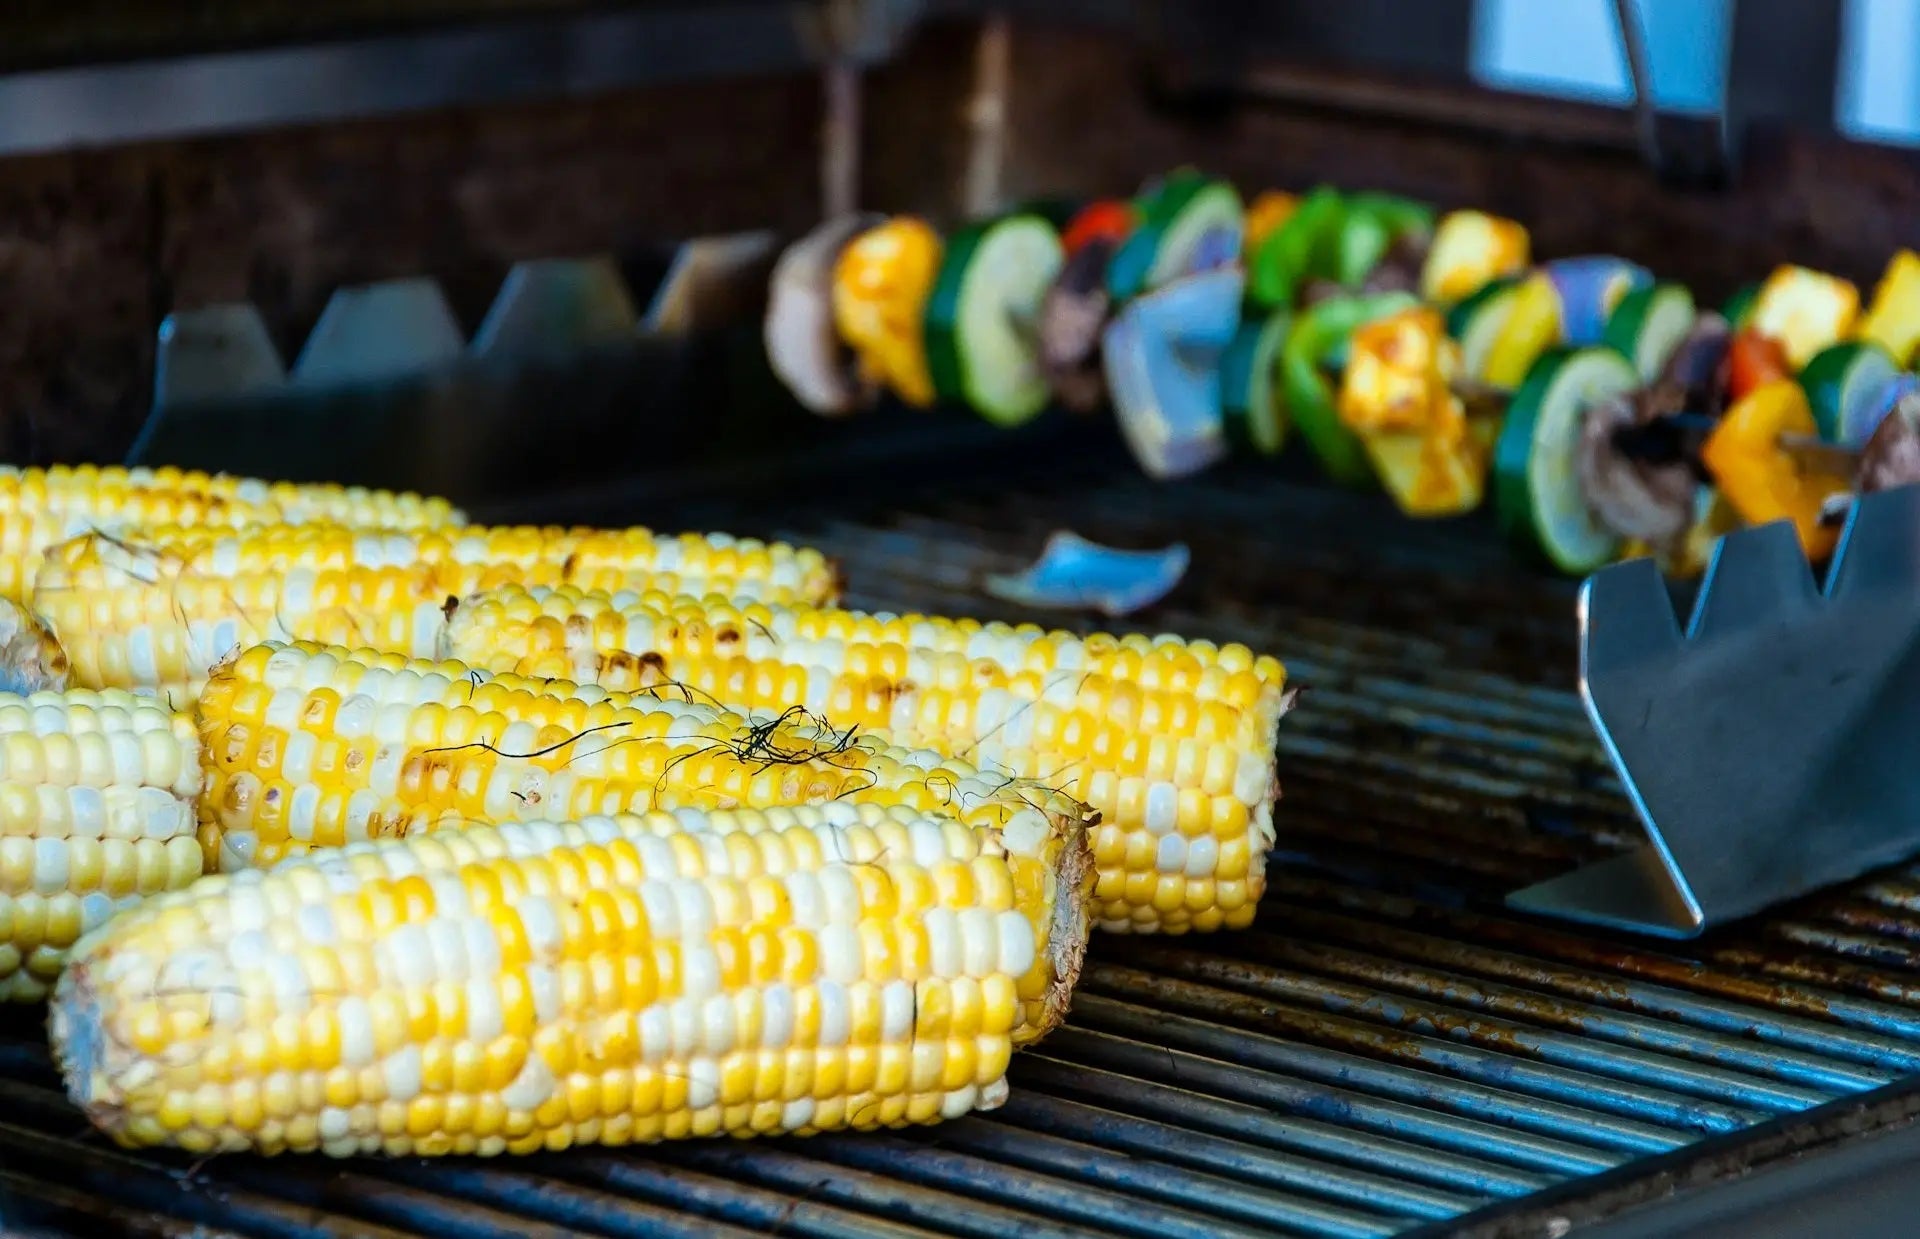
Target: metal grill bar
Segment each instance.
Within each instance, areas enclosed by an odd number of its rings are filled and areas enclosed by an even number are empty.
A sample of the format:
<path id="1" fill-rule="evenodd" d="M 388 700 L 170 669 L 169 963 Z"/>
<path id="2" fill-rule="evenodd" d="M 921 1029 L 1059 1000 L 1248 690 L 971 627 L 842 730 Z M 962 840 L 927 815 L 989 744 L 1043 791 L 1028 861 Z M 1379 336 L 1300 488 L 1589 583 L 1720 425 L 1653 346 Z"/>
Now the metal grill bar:
<path id="1" fill-rule="evenodd" d="M 1664 1151 L 1685 1142 L 1688 1130 L 1732 1130 L 1759 1116 L 1703 1111 L 1698 1104 L 1669 1092 L 1616 1083 L 1590 1074 L 1531 1063 L 1444 1039 L 1386 1031 L 1370 1023 L 1234 995 L 1145 973 L 1099 965 L 1087 979 L 1091 1012 L 1075 1022 L 1152 1037 L 1158 1027 L 1175 1025 L 1160 1012 L 1166 1007 L 1200 1011 L 1219 1020 L 1243 1020 L 1271 1031 L 1349 1046 L 1355 1053 L 1331 1053 L 1300 1042 L 1275 1040 L 1266 1050 L 1269 1060 L 1302 1077 L 1329 1084 L 1352 1081 L 1382 1095 L 1452 1110 L 1469 1117 L 1628 1152 Z M 1208 1019 L 1178 1025 L 1192 1033 L 1196 1046 L 1212 1039 L 1222 1048 L 1244 1041 L 1247 1033 L 1227 1033 Z M 1109 993 L 1160 1003 L 1159 1009 L 1107 1001 Z M 1428 1070 L 1385 1067 L 1372 1060 L 1382 1058 L 1407 1062 Z M 1597 1110 L 1625 1116 L 1626 1122 L 1608 1122 Z M 1448 1073 L 1437 1081 L 1430 1071 L 1437 1069 Z"/>
<path id="2" fill-rule="evenodd" d="M 1498 907 L 1503 892 L 1608 854 L 1634 837 L 1634 823 L 1572 693 L 1572 591 L 1521 573 L 1485 529 L 1404 522 L 1382 502 L 1235 472 L 1172 488 L 1075 460 L 1035 484 L 987 497 L 958 488 L 908 514 L 861 513 L 843 496 L 758 526 L 751 511 L 702 511 L 700 524 L 805 539 L 840 555 L 861 605 L 1063 622 L 1061 616 L 1009 613 L 980 594 L 984 575 L 1019 568 L 1056 526 L 1122 545 L 1184 540 L 1194 549 L 1193 574 L 1143 625 L 1278 651 L 1309 694 L 1283 727 L 1279 754 L 1286 791 L 1269 895 L 1255 930 L 1231 936 L 1097 941 L 1067 1027 L 1013 1062 L 1013 1097 L 1002 1110 L 930 1129 L 882 1135 L 571 1151 L 509 1162 L 186 1161 L 108 1149 L 59 1098 L 38 1024 L 25 1012 L 0 1013 L 0 1204 L 53 1233 L 87 1234 L 140 1210 L 167 1218 L 151 1234 L 188 1233 L 193 1225 L 262 1235 L 776 1235 L 809 1239 L 928 1239 L 932 1236 L 1387 1236 L 1514 1206 L 1586 1176 L 1626 1177 L 1845 1099 L 1893 1092 L 1920 1072 L 1920 982 L 1908 968 L 1920 930 L 1920 867 L 1894 872 L 1693 944 L 1646 944 L 1526 921 Z"/>
<path id="3" fill-rule="evenodd" d="M 1483 1201 L 1474 1197 L 1411 1186 L 1389 1178 L 1350 1170 L 1334 1173 L 1311 1163 L 1277 1162 L 1250 1145 L 1038 1093 L 1021 1093 L 994 1118 L 1024 1128 L 1105 1144 L 1132 1155 L 1157 1157 L 1208 1172 L 1230 1172 L 1248 1181 L 1319 1195 L 1341 1203 L 1375 1207 L 1406 1218 L 1446 1218 L 1466 1212 Z"/>
<path id="4" fill-rule="evenodd" d="M 1348 1166 L 1388 1174 L 1417 1186 L 1433 1185 L 1473 1199 L 1519 1196 L 1548 1185 L 1550 1178 L 1371 1133 L 1357 1133 L 1338 1123 L 1263 1105 L 1257 1089 L 1239 1090 L 1235 1081 L 1257 1083 L 1251 1074 L 1224 1064 L 1153 1045 L 1109 1039 L 1071 1029 L 1062 1032 L 1057 1051 L 1075 1055 L 1075 1063 L 1034 1054 L 1021 1064 L 1018 1078 L 1049 1093 L 1090 1100 L 1124 1101 L 1130 1110 L 1188 1128 L 1234 1136 L 1308 1159 L 1316 1175 L 1331 1164 L 1345 1178 Z M 1177 1077 L 1185 1087 L 1177 1088 L 1152 1082 L 1155 1072 Z M 1223 1082 L 1213 1097 L 1197 1091 Z M 1245 1100 L 1231 1099 L 1244 1092 L 1253 1094 Z M 1105 1063 L 1112 1071 L 1086 1065 Z M 1364 1187 L 1365 1179 L 1350 1180 Z"/>

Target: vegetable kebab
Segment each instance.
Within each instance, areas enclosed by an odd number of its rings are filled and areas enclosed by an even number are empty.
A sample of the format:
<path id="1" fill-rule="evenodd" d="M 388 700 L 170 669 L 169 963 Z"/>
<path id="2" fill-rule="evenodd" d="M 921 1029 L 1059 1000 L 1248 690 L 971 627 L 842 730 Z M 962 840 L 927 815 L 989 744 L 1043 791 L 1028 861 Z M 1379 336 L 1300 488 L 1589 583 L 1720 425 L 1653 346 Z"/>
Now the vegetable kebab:
<path id="1" fill-rule="evenodd" d="M 1152 477 L 1190 475 L 1232 452 L 1273 457 L 1296 436 L 1327 477 L 1346 486 L 1381 486 L 1409 516 L 1449 517 L 1491 499 L 1502 525 L 1530 555 L 1563 572 L 1582 575 L 1620 556 L 1652 555 L 1677 576 L 1700 572 L 1717 536 L 1743 524 L 1789 520 L 1811 558 L 1829 554 L 1850 495 L 1920 479 L 1920 380 L 1909 372 L 1920 337 L 1920 254 L 1897 253 L 1865 309 L 1853 283 L 1787 264 L 1716 311 L 1700 308 L 1691 292 L 1626 259 L 1599 254 L 1534 263 L 1524 226 L 1477 210 L 1435 211 L 1409 199 L 1319 186 L 1302 195 L 1267 190 L 1246 200 L 1227 182 L 1183 168 L 1125 200 L 1100 200 L 1072 210 L 1049 203 L 967 226 L 944 246 L 922 220 L 833 221 L 788 253 L 792 263 L 831 249 L 835 276 L 807 301 L 774 306 L 768 325 L 839 322 L 839 335 L 810 354 L 887 386 L 906 403 L 962 402 L 1003 426 L 1031 420 L 1051 401 L 1082 414 L 1109 401 L 1123 438 Z M 794 382 L 796 394 L 825 413 L 839 410 L 810 396 L 824 382 Z"/>

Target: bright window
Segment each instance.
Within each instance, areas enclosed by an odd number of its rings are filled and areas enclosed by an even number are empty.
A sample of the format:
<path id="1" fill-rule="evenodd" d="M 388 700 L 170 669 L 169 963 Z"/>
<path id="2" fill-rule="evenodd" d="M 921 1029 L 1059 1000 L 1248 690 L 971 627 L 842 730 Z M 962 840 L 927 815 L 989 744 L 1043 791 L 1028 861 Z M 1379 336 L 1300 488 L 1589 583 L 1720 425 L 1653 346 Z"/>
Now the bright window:
<path id="1" fill-rule="evenodd" d="M 1848 0 L 1844 10 L 1835 120 L 1842 133 L 1865 139 L 1920 145 L 1920 47 L 1920 0 Z"/>
<path id="2" fill-rule="evenodd" d="M 1631 76 L 1618 29 L 1614 0 L 1477 0 L 1472 50 L 1472 71 L 1477 79 L 1493 87 L 1622 105 L 1632 100 Z M 1716 110 L 1723 97 L 1732 8 L 1731 0 L 1633 0 L 1646 45 L 1655 102 L 1662 109 L 1681 112 Z"/>

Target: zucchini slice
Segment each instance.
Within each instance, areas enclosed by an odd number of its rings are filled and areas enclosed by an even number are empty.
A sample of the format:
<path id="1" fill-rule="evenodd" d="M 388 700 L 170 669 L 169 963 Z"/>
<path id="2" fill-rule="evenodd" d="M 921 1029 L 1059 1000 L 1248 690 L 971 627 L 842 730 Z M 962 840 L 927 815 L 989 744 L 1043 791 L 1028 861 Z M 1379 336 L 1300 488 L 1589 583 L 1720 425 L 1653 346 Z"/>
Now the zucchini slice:
<path id="1" fill-rule="evenodd" d="M 1245 210 L 1237 190 L 1231 184 L 1188 171 L 1174 175 L 1140 204 L 1140 223 L 1113 258 L 1108 271 L 1108 288 L 1116 301 L 1125 301 L 1176 279 L 1233 263 L 1239 258 Z"/>
<path id="2" fill-rule="evenodd" d="M 1827 441 L 1862 446 L 1874 430 L 1881 410 L 1876 401 L 1899 370 L 1892 357 L 1879 345 L 1867 340 L 1837 342 L 1814 355 L 1799 376 L 1821 437 Z"/>
<path id="3" fill-rule="evenodd" d="M 1761 287 L 1760 282 L 1752 282 L 1737 289 L 1724 303 L 1721 313 L 1733 330 L 1737 332 L 1745 326 Z"/>
<path id="4" fill-rule="evenodd" d="M 1261 319 L 1243 322 L 1222 359 L 1223 415 L 1228 439 L 1236 448 L 1263 456 L 1277 455 L 1284 447 L 1289 427 L 1287 410 L 1278 373 L 1281 350 L 1292 322 L 1291 313 L 1279 309 Z"/>
<path id="5" fill-rule="evenodd" d="M 1015 214 L 961 229 L 952 237 L 928 303 L 925 325 L 927 360 L 937 394 L 946 399 L 965 402 L 988 420 L 1003 426 L 1019 425 L 1038 415 L 1048 403 L 1049 385 L 1039 357 L 1038 320 L 1041 303 L 1063 264 L 1058 232 L 1044 219 L 1034 214 Z"/>
<path id="6" fill-rule="evenodd" d="M 1513 309 L 1515 293 L 1520 283 L 1518 277 L 1502 277 L 1489 282 L 1463 300 L 1448 313 L 1447 332 L 1461 345 L 1460 373 L 1471 380 L 1484 382 L 1487 362 L 1493 346 Z"/>
<path id="7" fill-rule="evenodd" d="M 1579 576 L 1594 571 L 1615 558 L 1621 540 L 1597 520 L 1581 489 L 1577 459 L 1586 408 L 1593 402 L 1630 392 L 1640 385 L 1633 363 L 1611 348 L 1593 347 L 1575 350 L 1558 349 L 1541 358 L 1513 398 L 1494 449 L 1495 507 L 1502 529 L 1526 550 L 1539 554 L 1562 572 Z"/>
<path id="8" fill-rule="evenodd" d="M 1691 330 L 1697 315 L 1691 292 L 1681 284 L 1663 283 L 1635 289 L 1627 294 L 1609 316 L 1603 334 L 1603 342 L 1633 362 L 1644 383 L 1651 383 L 1661 375 L 1672 355 Z"/>

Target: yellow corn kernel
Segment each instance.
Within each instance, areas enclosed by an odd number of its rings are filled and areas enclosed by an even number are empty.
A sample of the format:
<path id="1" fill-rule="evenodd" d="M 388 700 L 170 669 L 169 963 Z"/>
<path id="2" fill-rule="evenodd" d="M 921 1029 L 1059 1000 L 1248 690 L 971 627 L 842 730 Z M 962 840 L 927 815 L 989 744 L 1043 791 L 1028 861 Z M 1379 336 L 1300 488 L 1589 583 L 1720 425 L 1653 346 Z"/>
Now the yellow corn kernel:
<path id="1" fill-rule="evenodd" d="M 181 888 L 201 875 L 204 861 L 195 834 L 194 800 L 202 781 L 192 721 L 154 700 L 118 691 L 0 692 L 0 1001 L 37 1001 L 45 997 L 75 941 L 142 897 Z"/>
<path id="2" fill-rule="evenodd" d="M 225 530 L 207 527 L 150 527 L 128 537 L 87 534 L 51 549 L 35 580 L 32 603 L 68 654 L 76 685 L 151 689 L 183 703 L 198 694 L 213 663 L 262 640 L 307 640 L 431 657 L 439 653 L 448 603 L 472 592 L 513 582 L 619 588 L 637 585 L 683 593 L 820 601 L 837 589 L 832 568 L 817 551 L 720 535 L 668 537 L 642 529 L 600 530 L 521 527 L 385 530 L 319 523 L 257 525 Z"/>
<path id="3" fill-rule="evenodd" d="M 712 1134 L 800 1133 L 925 1123 L 1001 1104 L 1011 1049 L 1057 1026 L 1085 944 L 1084 838 L 1075 824 L 1027 832 L 960 829 L 949 818 L 893 807 L 841 804 L 760 811 L 669 813 L 508 824 L 347 847 L 224 878 L 152 900 L 83 941 L 54 995 L 48 1028 L 70 1095 L 116 1142 L 203 1150 L 408 1155 L 512 1152 Z M 763 979 L 725 980 L 730 938 L 707 914 L 724 890 L 780 887 L 756 923 L 779 953 Z M 913 928 L 931 940 L 929 973 L 915 981 L 877 975 L 861 943 L 896 938 Z M 597 926 L 580 911 L 601 890 L 588 875 L 603 862 L 631 874 L 630 897 L 602 902 Z M 938 902 L 913 922 L 873 896 L 902 883 L 935 889 Z M 439 1020 L 398 1027 L 390 1015 L 432 994 L 461 995 Z M 659 978 L 645 996 L 579 982 L 597 969 Z M 1014 994 L 1033 974 L 1052 978 L 1052 1000 L 1025 1023 Z M 357 914 L 367 902 L 418 903 L 408 919 L 372 930 Z M 337 985 L 339 956 L 368 953 L 378 967 L 355 986 Z M 1036 898 L 1011 909 L 984 905 L 973 892 L 1031 886 Z M 938 865 L 1002 875 L 967 887 L 931 878 Z M 529 1026 L 510 1032 L 505 1009 L 534 994 Z M 526 887 L 510 904 L 475 901 L 473 890 Z M 526 955 L 509 955 L 506 940 L 529 944 Z"/>
<path id="4" fill-rule="evenodd" d="M 628 593 L 512 587 L 467 599 L 449 621 L 448 646 L 462 662 L 492 671 L 575 681 L 676 703 L 709 702 L 760 714 L 802 706 L 836 726 L 881 735 L 898 744 L 922 745 L 1021 780 L 1020 786 L 1054 788 L 1100 812 L 1096 917 L 1102 929 L 1171 932 L 1196 927 L 1212 904 L 1220 855 L 1237 842 L 1253 854 L 1249 900 L 1233 914 L 1208 923 L 1248 924 L 1264 882 L 1264 857 L 1273 843 L 1274 735 L 1289 700 L 1282 665 L 1239 646 L 1157 637 L 1078 636 L 1032 626 L 761 604 L 731 604 Z M 1160 895 L 1163 877 L 1180 896 Z"/>

